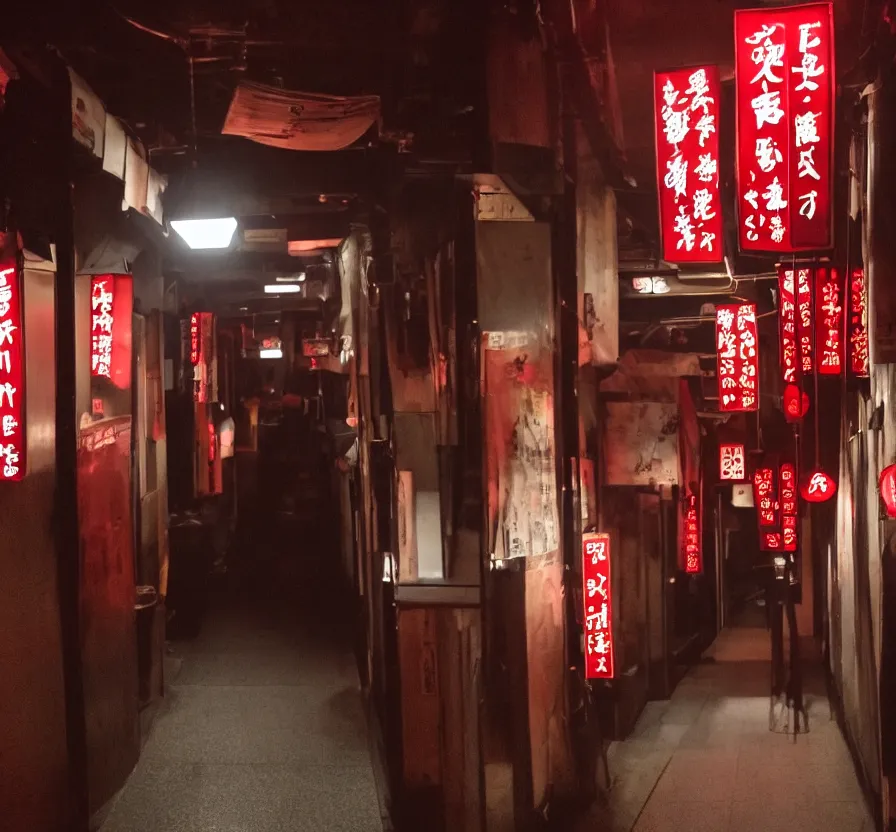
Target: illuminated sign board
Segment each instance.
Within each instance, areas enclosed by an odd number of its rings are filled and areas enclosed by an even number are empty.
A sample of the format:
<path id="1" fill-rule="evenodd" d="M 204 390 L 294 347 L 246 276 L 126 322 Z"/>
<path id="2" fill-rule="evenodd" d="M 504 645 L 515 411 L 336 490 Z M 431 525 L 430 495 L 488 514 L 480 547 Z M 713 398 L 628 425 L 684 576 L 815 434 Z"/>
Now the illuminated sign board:
<path id="1" fill-rule="evenodd" d="M 758 409 L 758 389 L 759 379 L 757 326 L 755 304 L 725 305 L 717 307 L 716 321 L 717 368 L 719 388 L 719 407 L 721 411 L 752 411 Z"/>
<path id="2" fill-rule="evenodd" d="M 26 473 L 25 382 L 24 351 L 24 319 L 20 273 L 13 259 L 0 262 L 0 480 L 11 481 L 21 481 Z"/>
<path id="3" fill-rule="evenodd" d="M 614 660 L 611 570 L 611 552 L 610 535 L 603 533 L 583 534 L 583 575 L 585 674 L 587 679 L 612 679 L 614 675 Z"/>

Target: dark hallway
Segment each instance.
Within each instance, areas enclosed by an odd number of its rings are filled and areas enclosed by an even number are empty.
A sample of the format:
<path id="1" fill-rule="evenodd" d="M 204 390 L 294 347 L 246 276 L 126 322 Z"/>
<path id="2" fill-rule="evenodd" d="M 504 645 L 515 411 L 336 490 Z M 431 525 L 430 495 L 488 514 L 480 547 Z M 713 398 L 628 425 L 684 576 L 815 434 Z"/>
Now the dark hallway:
<path id="1" fill-rule="evenodd" d="M 277 512 L 264 512 L 242 538 L 247 541 L 212 591 L 199 637 L 172 642 L 167 668 L 168 694 L 150 733 L 139 764 L 103 827 L 106 832 L 173 832 L 196 830 L 373 832 L 382 828 L 356 663 L 352 649 L 350 601 L 340 582 L 337 542 L 327 540 L 325 518 L 319 510 L 303 521 Z"/>

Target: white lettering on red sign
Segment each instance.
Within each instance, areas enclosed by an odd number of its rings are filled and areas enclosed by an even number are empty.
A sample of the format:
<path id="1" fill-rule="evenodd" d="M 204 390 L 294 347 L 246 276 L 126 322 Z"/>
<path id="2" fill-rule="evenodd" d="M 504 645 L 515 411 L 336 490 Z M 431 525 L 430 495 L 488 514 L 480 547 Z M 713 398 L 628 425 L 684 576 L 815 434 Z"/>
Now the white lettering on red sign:
<path id="1" fill-rule="evenodd" d="M 864 270 L 860 268 L 856 268 L 850 273 L 849 290 L 848 346 L 849 352 L 849 365 L 852 375 L 860 378 L 869 376 L 869 356 L 867 318 L 866 284 Z"/>
<path id="2" fill-rule="evenodd" d="M 742 481 L 746 479 L 745 448 L 743 444 L 720 444 L 720 450 L 719 454 L 720 464 L 720 480 L 725 481 Z"/>
<path id="3" fill-rule="evenodd" d="M 106 275 L 92 278 L 91 295 L 91 375 L 111 378 L 114 320 L 114 276 Z"/>
<path id="4" fill-rule="evenodd" d="M 688 575 L 701 573 L 703 565 L 702 561 L 701 528 L 699 512 L 699 502 L 696 495 L 690 493 L 686 495 L 684 523 L 684 549 L 685 571 Z"/>
<path id="5" fill-rule="evenodd" d="M 0 480 L 15 481 L 23 479 L 26 471 L 26 440 L 24 407 L 25 401 L 25 391 L 23 313 L 18 270 L 14 262 L 0 262 Z"/>
<path id="6" fill-rule="evenodd" d="M 719 387 L 720 411 L 752 411 L 758 409 L 758 340 L 755 305 L 751 304 L 717 306 L 716 319 L 717 370 Z"/>
<path id="7" fill-rule="evenodd" d="M 739 240 L 742 249 L 779 252 L 821 249 L 831 247 L 832 178 L 831 173 L 834 95 L 832 3 L 827 2 L 775 9 L 749 9 L 735 12 Z"/>
<path id="8" fill-rule="evenodd" d="M 801 364 L 798 359 L 799 354 L 797 336 L 795 274 L 793 269 L 780 268 L 778 276 L 779 294 L 780 357 L 782 374 L 785 384 L 796 384 L 800 376 L 801 370 Z"/>
<path id="9" fill-rule="evenodd" d="M 718 69 L 715 65 L 655 73 L 654 77 L 658 187 L 664 258 L 671 262 L 721 262 L 723 258 L 720 194 L 718 129 L 720 90 Z"/>
<path id="10" fill-rule="evenodd" d="M 583 608 L 585 663 L 585 674 L 587 679 L 612 679 L 614 675 L 614 660 L 610 539 L 609 534 L 584 534 L 583 539 Z"/>
<path id="11" fill-rule="evenodd" d="M 843 353 L 842 334 L 843 320 L 842 291 L 839 274 L 836 269 L 818 268 L 816 272 L 816 306 L 815 313 L 816 327 L 816 342 L 819 373 L 825 375 L 839 375 L 843 365 Z"/>

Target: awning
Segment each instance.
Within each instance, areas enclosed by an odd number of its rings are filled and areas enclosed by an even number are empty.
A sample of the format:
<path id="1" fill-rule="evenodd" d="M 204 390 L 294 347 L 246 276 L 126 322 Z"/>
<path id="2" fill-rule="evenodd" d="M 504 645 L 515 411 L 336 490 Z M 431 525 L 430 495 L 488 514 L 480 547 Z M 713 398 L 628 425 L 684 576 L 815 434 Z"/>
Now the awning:
<path id="1" fill-rule="evenodd" d="M 344 149 L 359 139 L 380 117 L 380 100 L 378 96 L 341 97 L 295 92 L 251 82 L 243 82 L 236 89 L 222 130 L 222 134 L 240 136 L 262 144 L 280 148 L 305 151 L 332 151 Z"/>

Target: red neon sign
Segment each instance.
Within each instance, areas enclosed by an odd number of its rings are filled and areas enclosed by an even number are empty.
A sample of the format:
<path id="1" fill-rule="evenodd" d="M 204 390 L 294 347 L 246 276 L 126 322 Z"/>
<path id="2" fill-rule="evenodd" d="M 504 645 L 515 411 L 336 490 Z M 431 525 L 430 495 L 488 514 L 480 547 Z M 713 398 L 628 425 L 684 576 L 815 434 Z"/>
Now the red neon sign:
<path id="1" fill-rule="evenodd" d="M 716 314 L 716 334 L 720 411 L 752 411 L 758 409 L 758 343 L 755 304 L 718 306 Z"/>
<path id="2" fill-rule="evenodd" d="M 195 366 L 200 363 L 201 355 L 202 334 L 201 331 L 201 313 L 192 313 L 190 321 L 190 358 L 191 364 Z"/>
<path id="3" fill-rule="evenodd" d="M 612 596 L 610 554 L 610 535 L 603 533 L 583 534 L 583 569 L 585 657 L 585 674 L 587 679 L 612 679 L 614 675 L 614 651 L 612 633 Z"/>
<path id="4" fill-rule="evenodd" d="M 756 470 L 753 477 L 754 499 L 757 508 L 759 525 L 763 527 L 768 527 L 776 525 L 778 507 L 774 471 L 767 466 Z"/>
<path id="5" fill-rule="evenodd" d="M 836 482 L 825 472 L 821 469 L 817 469 L 806 477 L 801 485 L 800 494 L 805 501 L 811 503 L 820 503 L 828 501 L 835 495 L 837 488 Z"/>
<path id="6" fill-rule="evenodd" d="M 796 473 L 794 465 L 787 463 L 781 465 L 780 472 L 780 505 L 782 536 L 782 551 L 791 552 L 796 551 L 798 534 L 797 530 L 798 516 L 796 482 Z"/>
<path id="7" fill-rule="evenodd" d="M 745 448 L 743 444 L 720 444 L 719 458 L 720 472 L 720 480 L 725 481 L 742 481 L 746 479 Z"/>
<path id="8" fill-rule="evenodd" d="M 896 518 L 896 463 L 885 468 L 881 473 L 879 480 L 879 490 L 887 511 L 888 518 Z"/>
<path id="9" fill-rule="evenodd" d="M 130 386 L 131 369 L 133 292 L 132 279 L 129 275 L 106 275 L 95 275 L 91 279 L 91 376 L 106 378 L 122 390 Z"/>
<path id="10" fill-rule="evenodd" d="M 699 509 L 699 503 L 696 495 L 690 493 L 686 496 L 684 535 L 684 548 L 685 570 L 687 574 L 699 574 L 702 570 L 702 554 Z"/>
<path id="11" fill-rule="evenodd" d="M 816 312 L 815 316 L 817 329 L 816 339 L 818 358 L 818 372 L 823 375 L 839 375 L 843 365 L 843 347 L 842 343 L 843 321 L 843 311 L 839 276 L 836 269 L 818 268 L 816 272 Z"/>
<path id="12" fill-rule="evenodd" d="M 735 11 L 735 44 L 739 239 L 742 250 L 786 252 L 821 249 L 831 247 L 834 88 L 833 9 L 830 1 L 775 9 L 755 9 Z"/>
<path id="13" fill-rule="evenodd" d="M 0 480 L 21 481 L 26 473 L 25 386 L 24 357 L 24 322 L 20 274 L 14 261 L 0 262 Z"/>
<path id="14" fill-rule="evenodd" d="M 801 373 L 797 335 L 796 298 L 794 279 L 794 270 L 781 267 L 778 271 L 780 346 L 780 355 L 782 374 L 785 384 L 792 385 L 797 383 Z"/>
<path id="15" fill-rule="evenodd" d="M 797 308 L 797 329 L 799 337 L 799 342 L 802 372 L 806 374 L 811 374 L 813 370 L 814 335 L 813 322 L 812 289 L 811 270 L 807 268 L 801 268 L 796 270 Z"/>
<path id="16" fill-rule="evenodd" d="M 717 66 L 702 66 L 654 73 L 655 121 L 659 206 L 664 258 L 675 263 L 721 262 L 723 258 L 719 165 L 719 136 L 718 131 L 720 100 L 719 72 Z"/>
<path id="17" fill-rule="evenodd" d="M 849 367 L 852 374 L 857 377 L 867 377 L 869 373 L 869 358 L 867 320 L 866 282 L 863 268 L 852 269 L 849 284 L 849 307 L 847 341 L 849 352 Z"/>

